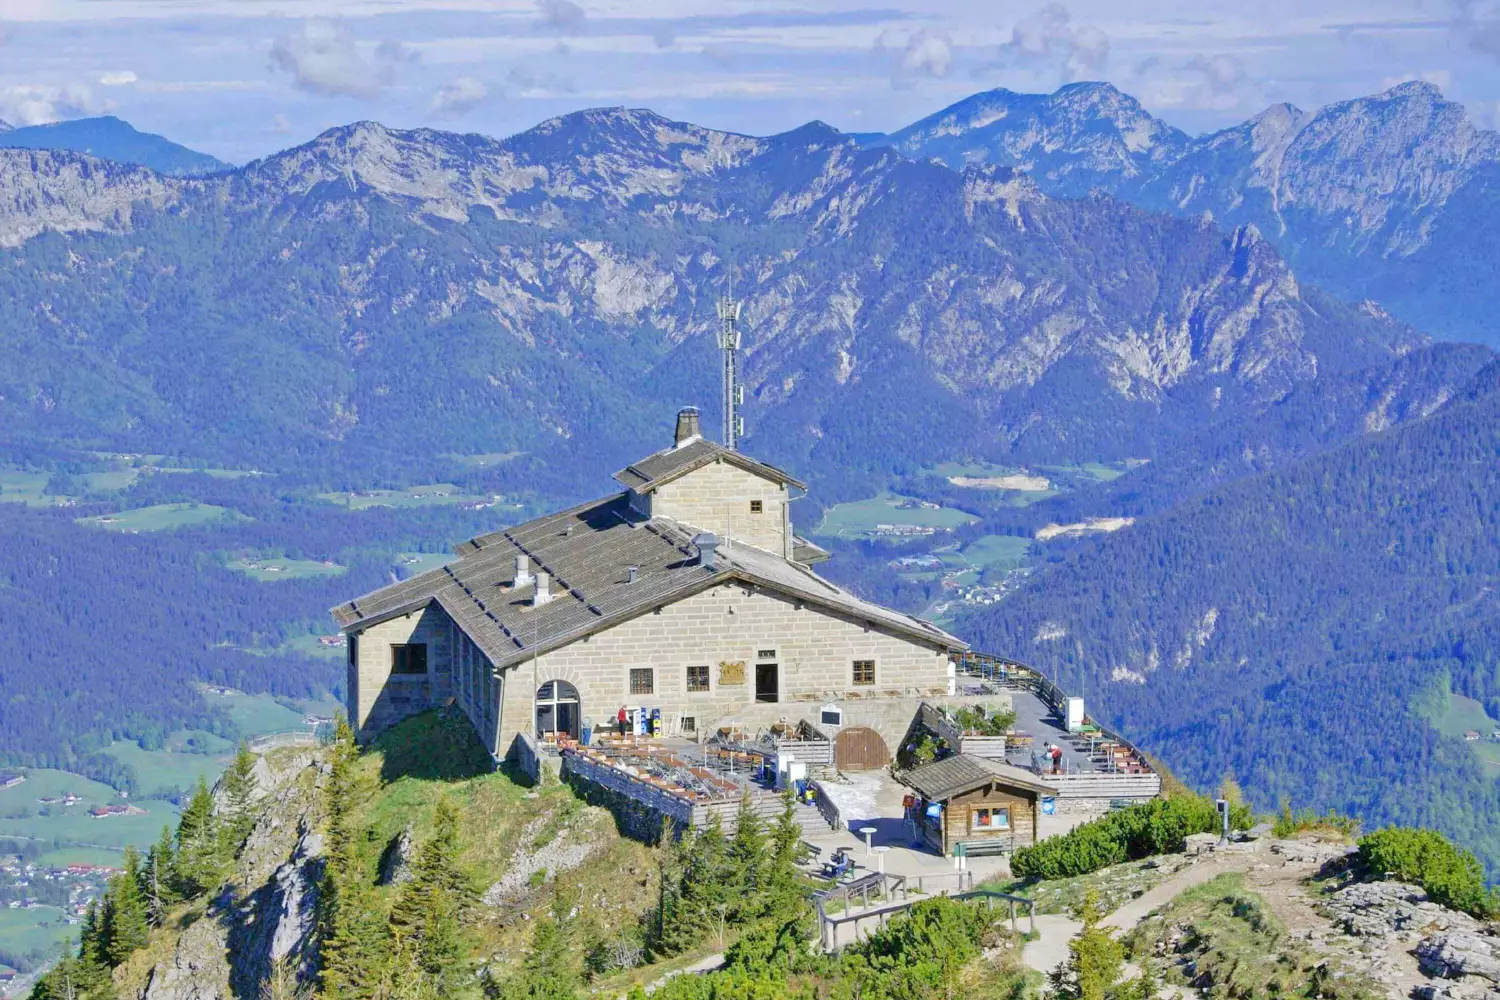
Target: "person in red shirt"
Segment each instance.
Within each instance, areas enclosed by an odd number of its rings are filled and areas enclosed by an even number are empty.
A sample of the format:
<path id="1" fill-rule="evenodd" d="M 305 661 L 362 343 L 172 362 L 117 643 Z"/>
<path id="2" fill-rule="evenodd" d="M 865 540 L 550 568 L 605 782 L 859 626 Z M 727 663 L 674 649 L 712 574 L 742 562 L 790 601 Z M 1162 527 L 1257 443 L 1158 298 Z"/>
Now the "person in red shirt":
<path id="1" fill-rule="evenodd" d="M 1058 745 L 1054 745 L 1051 753 L 1053 766 L 1052 774 L 1059 774 L 1060 770 L 1062 755 L 1062 748 Z"/>
<path id="2" fill-rule="evenodd" d="M 627 714 L 625 706 L 621 706 L 618 711 L 616 719 L 618 734 L 622 739 L 626 734 L 627 721 Z"/>

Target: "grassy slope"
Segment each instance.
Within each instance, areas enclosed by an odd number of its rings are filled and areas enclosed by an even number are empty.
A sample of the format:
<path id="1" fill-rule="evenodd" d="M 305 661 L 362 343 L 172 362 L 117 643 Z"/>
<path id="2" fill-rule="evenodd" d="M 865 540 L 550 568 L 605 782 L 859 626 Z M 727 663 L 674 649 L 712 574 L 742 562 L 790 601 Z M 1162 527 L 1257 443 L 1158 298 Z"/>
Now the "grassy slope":
<path id="1" fill-rule="evenodd" d="M 1294 939 L 1268 909 L 1261 897 L 1245 888 L 1243 874 L 1231 872 L 1181 893 L 1157 914 L 1142 922 L 1126 939 L 1133 957 L 1164 954 L 1169 964 L 1166 977 L 1173 983 L 1193 986 L 1218 998 L 1284 998 L 1323 997 L 1339 1000 L 1382 997 L 1383 992 L 1355 970 L 1341 968 Z"/>
<path id="2" fill-rule="evenodd" d="M 557 912 L 567 917 L 563 928 L 571 947 L 579 951 L 592 936 L 612 936 L 636 923 L 656 897 L 656 867 L 652 848 L 619 836 L 607 814 L 584 806 L 568 787 L 554 783 L 531 789 L 504 772 L 493 772 L 466 719 L 430 711 L 389 730 L 360 758 L 356 770 L 357 805 L 352 818 L 363 864 L 374 881 L 384 848 L 411 823 L 418 844 L 430 835 L 436 803 L 445 798 L 458 807 L 463 844 L 461 859 L 482 889 L 498 882 L 520 849 L 529 850 L 566 836 L 596 845 L 584 865 L 544 881 L 539 877 L 525 898 L 512 907 L 484 908 L 470 929 L 473 955 L 507 963 L 520 957 L 529 942 L 532 923 L 521 916 Z M 379 889 L 382 907 L 394 903 L 396 889 Z"/>

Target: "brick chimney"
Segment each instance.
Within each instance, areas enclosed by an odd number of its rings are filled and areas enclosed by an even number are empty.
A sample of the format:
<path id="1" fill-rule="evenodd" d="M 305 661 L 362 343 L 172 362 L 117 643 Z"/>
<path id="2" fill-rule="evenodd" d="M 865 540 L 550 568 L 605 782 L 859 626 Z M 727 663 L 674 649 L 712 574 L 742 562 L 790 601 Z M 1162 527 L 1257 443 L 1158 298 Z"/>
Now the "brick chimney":
<path id="1" fill-rule="evenodd" d="M 674 441 L 675 447 L 680 448 L 701 439 L 702 435 L 699 411 L 697 407 L 688 406 L 681 409 L 678 413 Z"/>

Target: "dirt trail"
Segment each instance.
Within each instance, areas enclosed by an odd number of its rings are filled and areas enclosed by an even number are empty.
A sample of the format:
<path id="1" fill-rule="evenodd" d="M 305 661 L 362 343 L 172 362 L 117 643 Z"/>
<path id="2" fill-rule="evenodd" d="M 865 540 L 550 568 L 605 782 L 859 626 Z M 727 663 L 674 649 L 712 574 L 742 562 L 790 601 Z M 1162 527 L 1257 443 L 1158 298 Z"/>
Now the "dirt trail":
<path id="1" fill-rule="evenodd" d="M 1171 876 L 1152 889 L 1120 906 L 1102 921 L 1103 926 L 1123 933 L 1135 927 L 1144 917 L 1183 891 L 1227 872 L 1245 871 L 1262 858 L 1245 854 L 1214 854 Z M 1067 959 L 1069 942 L 1081 929 L 1081 923 L 1064 915 L 1045 914 L 1036 917 L 1040 938 L 1027 943 L 1023 951 L 1023 961 L 1028 967 L 1049 974 Z"/>

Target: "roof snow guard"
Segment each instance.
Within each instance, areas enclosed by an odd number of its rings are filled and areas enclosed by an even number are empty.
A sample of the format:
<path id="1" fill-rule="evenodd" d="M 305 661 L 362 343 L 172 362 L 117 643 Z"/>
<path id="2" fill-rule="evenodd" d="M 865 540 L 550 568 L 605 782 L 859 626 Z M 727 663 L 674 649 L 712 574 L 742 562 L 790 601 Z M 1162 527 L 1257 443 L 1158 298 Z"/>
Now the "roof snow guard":
<path id="1" fill-rule="evenodd" d="M 620 493 L 466 542 L 456 548 L 458 560 L 334 608 L 332 612 L 342 629 L 356 630 L 394 616 L 417 611 L 435 601 L 483 651 L 497 670 L 562 646 L 702 590 L 733 580 L 766 588 L 846 616 L 877 625 L 945 650 L 966 650 L 967 644 L 926 621 L 863 601 L 795 563 L 747 545 L 719 540 L 711 564 L 705 565 L 687 527 L 665 517 L 646 518 L 630 505 L 628 493 Z M 550 580 L 550 600 L 535 602 L 537 577 L 545 572 Z"/>

